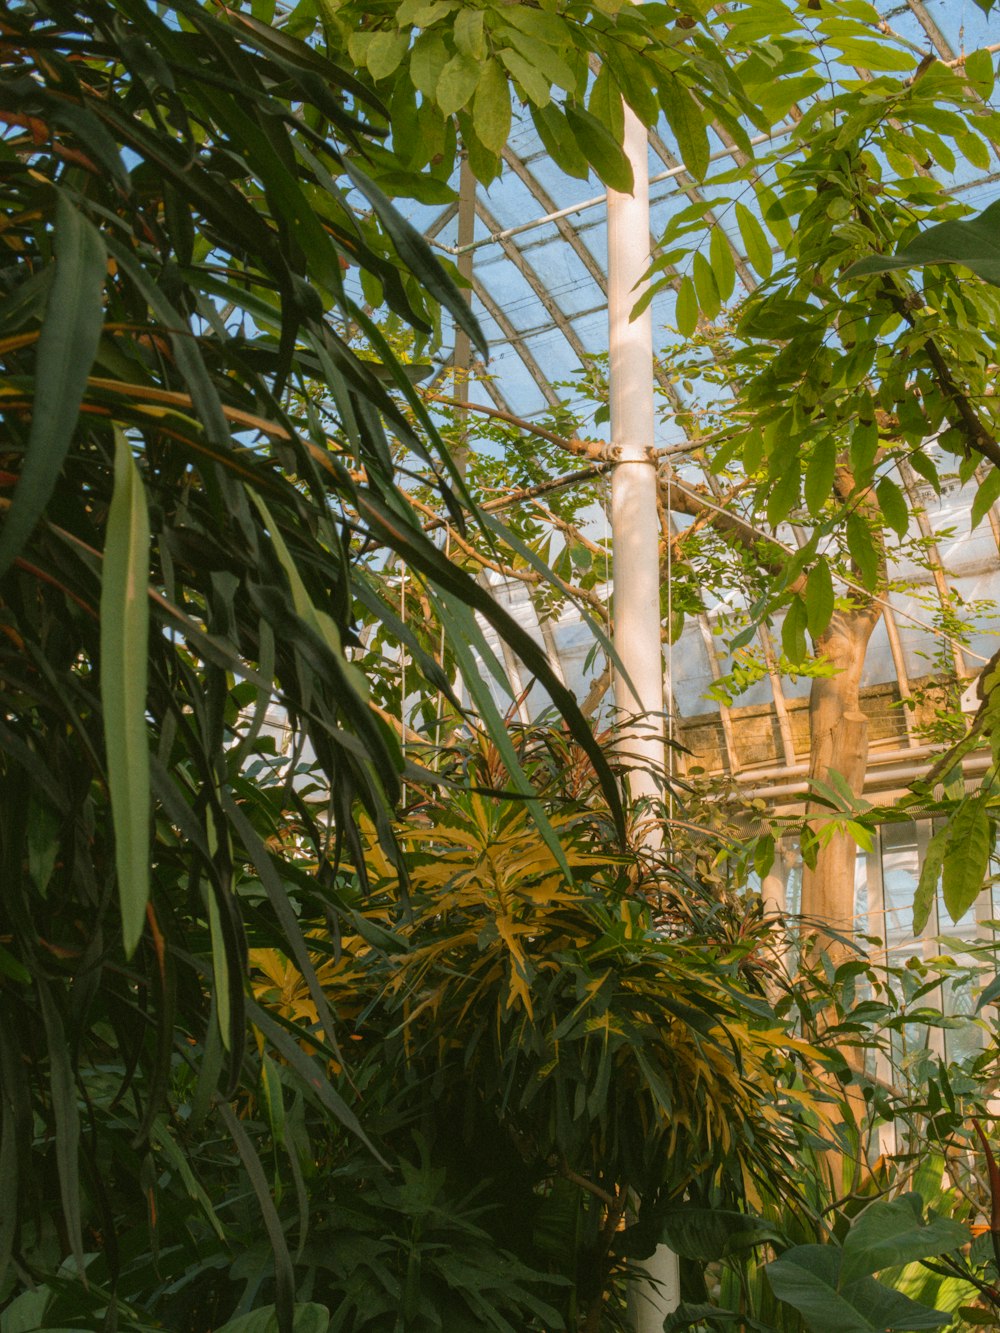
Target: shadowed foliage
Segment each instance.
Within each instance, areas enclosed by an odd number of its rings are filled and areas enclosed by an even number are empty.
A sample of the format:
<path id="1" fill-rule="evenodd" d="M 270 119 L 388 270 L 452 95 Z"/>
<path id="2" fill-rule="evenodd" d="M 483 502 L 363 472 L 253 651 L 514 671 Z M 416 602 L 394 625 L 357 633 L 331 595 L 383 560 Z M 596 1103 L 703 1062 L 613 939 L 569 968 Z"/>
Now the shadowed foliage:
<path id="1" fill-rule="evenodd" d="M 361 866 L 355 820 L 363 810 L 391 860 L 398 860 L 390 818 L 407 768 L 397 732 L 370 704 L 365 676 L 352 661 L 359 607 L 390 624 L 430 688 L 450 694 L 449 681 L 382 598 L 386 553 L 403 555 L 428 597 L 489 661 L 472 608 L 498 627 L 560 702 L 615 798 L 612 780 L 583 721 L 533 643 L 427 538 L 398 486 L 398 459 L 430 483 L 460 526 L 465 490 L 402 370 L 354 294 L 359 272 L 377 277 L 390 312 L 412 331 L 430 333 L 444 305 L 486 351 L 468 308 L 419 237 L 362 171 L 374 98 L 327 53 L 249 15 L 186 1 L 154 8 L 143 1 L 55 3 L 8 6 L 0 30 L 0 190 L 0 345 L 4 439 L 0 461 L 0 837 L 5 887 L 0 913 L 0 1164 L 5 1200 L 0 1226 L 0 1273 L 13 1257 L 21 1276 L 105 1248 L 109 1291 L 117 1273 L 114 1215 L 122 1192 L 147 1192 L 156 1153 L 172 1132 L 159 1113 L 187 1064 L 195 1078 L 193 1122 L 207 1121 L 240 1158 L 270 1234 L 282 1328 L 290 1325 L 292 1267 L 254 1146 L 224 1103 L 260 1073 L 246 1014 L 247 941 L 272 944 L 298 961 L 326 1030 L 333 1030 L 297 918 L 330 919 L 337 910 L 335 871 L 345 845 Z M 282 865 L 280 828 L 267 823 L 247 775 L 268 707 L 278 705 L 315 756 L 329 792 L 323 810 L 307 820 L 315 863 L 291 883 Z M 359 1133 L 356 1117 L 316 1061 L 304 1054 L 295 1068 L 310 1100 Z M 260 894 L 235 891 L 250 865 Z"/>

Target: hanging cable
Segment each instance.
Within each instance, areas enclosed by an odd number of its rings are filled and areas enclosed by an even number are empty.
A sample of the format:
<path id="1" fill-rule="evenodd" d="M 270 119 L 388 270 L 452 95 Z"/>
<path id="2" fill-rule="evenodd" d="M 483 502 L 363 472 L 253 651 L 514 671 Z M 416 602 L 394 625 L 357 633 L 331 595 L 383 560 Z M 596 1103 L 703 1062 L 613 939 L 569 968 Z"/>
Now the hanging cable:
<path id="1" fill-rule="evenodd" d="M 672 468 L 668 466 L 666 470 L 666 533 L 667 621 L 667 691 L 666 695 L 667 727 L 668 815 L 672 822 L 674 815 L 674 703 L 673 632 L 673 566 Z"/>
<path id="2" fill-rule="evenodd" d="M 406 651 L 405 642 L 400 641 L 400 713 L 401 733 L 400 744 L 402 757 L 405 764 L 406 754 L 406 734 L 407 730 L 406 717 Z M 406 584 L 405 563 L 401 562 L 400 593 L 400 618 L 404 628 L 407 620 L 406 609 Z M 406 801 L 406 784 L 404 776 L 401 786 L 401 804 L 405 809 Z"/>

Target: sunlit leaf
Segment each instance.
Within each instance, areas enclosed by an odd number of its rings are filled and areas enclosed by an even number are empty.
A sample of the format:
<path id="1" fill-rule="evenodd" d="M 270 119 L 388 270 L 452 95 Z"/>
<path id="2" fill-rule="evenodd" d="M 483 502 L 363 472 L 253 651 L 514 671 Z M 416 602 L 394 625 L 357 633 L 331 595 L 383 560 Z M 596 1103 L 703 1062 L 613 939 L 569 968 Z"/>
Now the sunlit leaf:
<path id="1" fill-rule="evenodd" d="M 126 955 L 131 955 L 142 933 L 149 892 L 149 856 L 150 782 L 146 719 L 149 623 L 148 573 L 149 561 L 149 524 L 144 487 L 127 440 L 121 432 L 116 435 L 114 491 L 109 512 L 101 593 L 101 698 L 104 709 L 109 788 L 115 831 L 116 869 Z"/>

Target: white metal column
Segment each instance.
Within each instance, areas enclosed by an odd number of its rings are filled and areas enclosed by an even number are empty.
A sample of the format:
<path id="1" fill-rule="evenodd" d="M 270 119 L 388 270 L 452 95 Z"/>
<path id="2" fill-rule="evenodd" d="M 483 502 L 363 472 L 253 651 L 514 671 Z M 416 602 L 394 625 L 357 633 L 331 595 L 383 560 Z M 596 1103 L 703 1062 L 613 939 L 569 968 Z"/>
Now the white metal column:
<path id="1" fill-rule="evenodd" d="M 662 800 L 665 757 L 663 714 L 663 658 L 661 639 L 657 475 L 654 454 L 654 387 L 651 313 L 649 308 L 633 320 L 630 315 L 643 290 L 642 279 L 650 263 L 648 132 L 626 104 L 624 151 L 633 169 L 634 187 L 631 195 L 608 191 L 608 284 L 611 432 L 616 461 L 612 474 L 612 508 L 614 644 L 624 671 L 615 675 L 615 701 L 619 724 L 616 749 L 629 770 L 628 784 L 630 800 Z M 662 1244 L 644 1265 L 652 1280 L 635 1285 L 632 1304 L 638 1333 L 661 1333 L 664 1319 L 679 1304 L 679 1277 L 676 1255 Z"/>
<path id="2" fill-rule="evenodd" d="M 629 781 L 631 799 L 660 797 L 664 761 L 663 704 L 663 661 L 660 630 L 659 527 L 656 503 L 657 473 L 653 453 L 654 427 L 652 329 L 650 309 L 633 319 L 629 318 L 642 290 L 642 278 L 650 264 L 647 144 L 646 130 L 626 105 L 624 147 L 635 174 L 633 195 L 608 191 L 608 286 L 611 438 L 617 461 L 612 472 L 612 506 L 614 643 L 625 672 L 615 676 L 615 702 L 619 717 L 618 750 L 632 770 Z"/>

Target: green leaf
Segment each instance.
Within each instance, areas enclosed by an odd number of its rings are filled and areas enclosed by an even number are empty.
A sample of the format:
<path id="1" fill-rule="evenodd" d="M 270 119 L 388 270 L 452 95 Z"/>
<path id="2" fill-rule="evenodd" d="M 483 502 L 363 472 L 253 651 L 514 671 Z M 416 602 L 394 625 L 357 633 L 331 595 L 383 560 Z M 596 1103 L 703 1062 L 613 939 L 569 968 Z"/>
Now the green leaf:
<path id="1" fill-rule="evenodd" d="M 486 58 L 487 50 L 484 33 L 484 11 L 473 8 L 461 8 L 454 21 L 453 34 L 456 46 L 459 51 L 477 61 L 482 61 Z"/>
<path id="2" fill-rule="evenodd" d="M 916 63 L 916 56 L 911 52 L 889 44 L 886 40 L 875 41 L 856 38 L 831 42 L 834 47 L 840 49 L 844 60 L 858 68 L 874 72 L 907 72 L 913 69 Z"/>
<path id="3" fill-rule="evenodd" d="M 620 145 L 602 123 L 581 107 L 568 103 L 565 108 L 566 119 L 581 150 L 596 173 L 609 188 L 628 194 L 632 191 L 634 183 L 632 169 Z"/>
<path id="4" fill-rule="evenodd" d="M 753 1215 L 732 1210 L 706 1208 L 691 1206 L 668 1210 L 663 1219 L 660 1239 L 682 1258 L 710 1262 L 714 1262 L 746 1250 L 764 1242 L 783 1242 L 783 1236 L 764 1220 Z"/>
<path id="5" fill-rule="evenodd" d="M 787 250 L 792 243 L 793 235 L 792 225 L 789 219 L 789 205 L 777 196 L 774 190 L 758 183 L 756 187 L 757 202 L 764 225 L 781 247 Z"/>
<path id="6" fill-rule="evenodd" d="M 730 298 L 735 286 L 736 272 L 733 254 L 727 235 L 719 223 L 712 228 L 710 243 L 710 256 L 713 273 L 720 298 L 724 302 Z"/>
<path id="7" fill-rule="evenodd" d="M 846 537 L 849 551 L 857 566 L 862 582 L 867 589 L 874 590 L 878 584 L 881 564 L 881 557 L 873 539 L 869 524 L 858 513 L 850 513 L 846 522 Z"/>
<path id="8" fill-rule="evenodd" d="M 278 561 L 288 580 L 295 612 L 325 644 L 338 663 L 344 682 L 351 686 L 360 700 L 368 700 L 368 685 L 366 676 L 346 657 L 337 625 L 331 616 L 315 606 L 284 540 L 280 528 L 262 497 L 252 490 L 249 495 L 267 527 Z"/>
<path id="9" fill-rule="evenodd" d="M 610 66 L 603 64 L 593 84 L 588 101 L 588 109 L 594 115 L 607 127 L 617 142 L 622 142 L 624 138 L 624 109 L 620 92 L 611 75 Z"/>
<path id="10" fill-rule="evenodd" d="M 710 153 L 704 114 L 684 82 L 674 76 L 667 76 L 662 81 L 659 88 L 660 102 L 674 136 L 685 167 L 699 180 L 703 180 L 708 170 Z"/>
<path id="11" fill-rule="evenodd" d="M 494 153 L 500 154 L 506 145 L 511 128 L 511 100 L 509 84 L 497 63 L 492 60 L 483 67 L 473 104 L 473 124 L 477 135 L 484 146 Z"/>
<path id="12" fill-rule="evenodd" d="M 858 421 L 851 435 L 850 452 L 850 461 L 855 474 L 855 485 L 860 488 L 870 485 L 873 475 L 879 447 L 879 437 L 877 423 L 872 419 Z"/>
<path id="13" fill-rule="evenodd" d="M 54 245 L 55 269 L 38 342 L 33 411 L 29 438 L 21 474 L 0 535 L 0 574 L 4 573 L 21 550 L 52 496 L 76 427 L 82 398 L 98 347 L 103 323 L 103 296 L 107 259 L 105 247 L 98 231 L 59 190 L 56 197 Z"/>
<path id="14" fill-rule="evenodd" d="M 992 94 L 995 81 L 995 65 L 996 55 L 984 49 L 979 49 L 966 56 L 964 66 L 965 77 L 978 95 L 985 101 L 989 100 Z"/>
<path id="15" fill-rule="evenodd" d="M 484 145 L 475 129 L 471 111 L 458 111 L 457 116 L 460 135 L 473 176 L 482 185 L 487 188 L 502 172 L 501 156 Z"/>
<path id="16" fill-rule="evenodd" d="M 936 899 L 938 883 L 941 875 L 944 856 L 948 841 L 950 830 L 946 827 L 934 834 L 929 843 L 921 868 L 913 906 L 913 935 L 920 936 L 926 926 Z"/>
<path id="17" fill-rule="evenodd" d="M 976 1008 L 976 1013 L 979 1013 L 982 1009 L 988 1005 L 995 1004 L 1000 994 L 1000 973 L 994 977 L 992 981 L 984 987 L 977 1001 Z"/>
<path id="18" fill-rule="evenodd" d="M 770 244 L 760 223 L 750 209 L 738 202 L 735 207 L 736 218 L 748 262 L 764 280 L 769 278 L 773 268 L 773 255 Z"/>
<path id="19" fill-rule="evenodd" d="M 806 632 L 808 617 L 806 605 L 800 597 L 794 597 L 788 607 L 782 625 L 781 635 L 783 653 L 793 665 L 802 663 L 808 655 Z"/>
<path id="20" fill-rule="evenodd" d="M 209 923 L 213 978 L 215 990 L 216 1012 L 220 1037 L 226 1050 L 230 1050 L 231 1045 L 230 1028 L 232 1017 L 232 1009 L 230 997 L 232 980 L 230 975 L 229 958 L 226 946 L 226 940 L 218 902 L 212 886 L 207 889 L 207 907 Z"/>
<path id="21" fill-rule="evenodd" d="M 959 264 L 968 268 L 987 283 L 1000 286 L 1000 201 L 996 201 L 976 217 L 963 221 L 948 221 L 929 228 L 891 257 L 871 256 L 852 265 L 844 275 L 846 279 L 929 265 Z"/>
<path id="22" fill-rule="evenodd" d="M 783 468 L 773 483 L 767 500 L 766 515 L 769 524 L 773 529 L 786 518 L 799 501 L 800 489 L 800 474 L 797 459 L 789 460 L 789 465 Z"/>
<path id="23" fill-rule="evenodd" d="M 814 444 L 812 453 L 806 468 L 803 487 L 805 501 L 810 513 L 815 516 L 821 512 L 823 507 L 831 498 L 836 468 L 838 448 L 836 440 L 830 436 L 824 436 Z"/>
<path id="24" fill-rule="evenodd" d="M 806 582 L 805 601 L 807 626 L 814 643 L 829 625 L 835 607 L 835 597 L 832 576 L 826 559 L 821 559 L 811 570 Z"/>
<path id="25" fill-rule="evenodd" d="M 294 1271 L 285 1236 L 259 1157 L 248 1133 L 229 1105 L 223 1102 L 217 1108 L 217 1112 L 233 1139 L 259 1206 L 274 1258 L 276 1333 L 287 1333 L 295 1328 L 293 1312 L 295 1284 Z"/>
<path id="26" fill-rule="evenodd" d="M 511 48 L 505 47 L 498 52 L 500 59 L 535 107 L 540 108 L 547 107 L 551 100 L 551 88 L 549 82 L 533 64 Z M 551 132 L 553 128 L 550 122 L 546 121 L 546 127 Z M 562 165 L 560 158 L 554 154 L 556 162 Z M 569 174 L 580 174 L 575 171 Z M 560 114 L 559 119 L 564 120 Z"/>
<path id="27" fill-rule="evenodd" d="M 576 91 L 577 76 L 559 51 L 545 41 L 522 30 L 524 15 L 530 11 L 527 5 L 511 5 L 501 8 L 502 17 L 517 25 L 513 28 L 502 23 L 493 29 L 493 39 L 518 52 L 525 61 L 533 67 L 550 88 L 559 87 L 572 94 Z"/>
<path id="28" fill-rule="evenodd" d="M 71 1049 L 62 1019 L 47 981 L 39 978 L 36 983 L 45 1030 L 49 1064 L 50 1091 L 55 1124 L 56 1160 L 62 1206 L 62 1218 L 79 1273 L 85 1272 L 82 1232 L 82 1215 L 80 1195 L 79 1160 L 80 1120 L 75 1073 L 70 1056 Z"/>
<path id="29" fill-rule="evenodd" d="M 698 298 L 693 280 L 690 275 L 685 275 L 682 279 L 678 289 L 675 308 L 675 319 L 678 332 L 685 337 L 690 337 L 697 327 L 699 312 Z"/>
<path id="30" fill-rule="evenodd" d="M 800 1312 L 813 1333 L 884 1333 L 886 1329 L 927 1330 L 941 1328 L 951 1322 L 951 1317 L 914 1302 L 867 1276 L 839 1290 L 841 1251 L 836 1245 L 800 1245 L 787 1251 L 764 1269 L 776 1296 Z"/>
<path id="31" fill-rule="evenodd" d="M 100 688 L 104 719 L 109 788 L 115 835 L 115 856 L 125 955 L 131 956 L 142 934 L 149 895 L 150 784 L 146 712 L 149 615 L 149 524 L 144 486 L 125 436 L 115 431 L 114 489 L 108 517 L 100 600 Z"/>
<path id="32" fill-rule="evenodd" d="M 150 1132 L 150 1142 L 161 1152 L 171 1167 L 180 1177 L 188 1195 L 192 1200 L 198 1203 L 210 1225 L 220 1241 L 226 1242 L 226 1231 L 216 1212 L 206 1191 L 195 1175 L 185 1154 L 172 1137 L 165 1116 L 160 1116 L 155 1120 Z"/>
<path id="33" fill-rule="evenodd" d="M 0 945 L 0 974 L 5 976 L 21 984 L 29 984 L 32 979 L 30 971 L 21 964 L 16 957 L 5 948 Z"/>
<path id="34" fill-rule="evenodd" d="M 458 325 L 468 333 L 474 345 L 485 359 L 489 359 L 489 349 L 483 332 L 469 305 L 438 263 L 426 240 L 409 221 L 398 212 L 378 187 L 346 157 L 343 165 L 353 183 L 368 200 L 404 264 L 432 297 L 448 310 Z"/>
<path id="35" fill-rule="evenodd" d="M 501 7 L 501 12 L 505 20 L 513 25 L 534 42 L 546 44 L 556 49 L 568 49 L 570 42 L 570 31 L 565 18 L 542 8 L 522 4 Z"/>
<path id="36" fill-rule="evenodd" d="M 54 1296 L 52 1289 L 47 1286 L 42 1286 L 24 1292 L 6 1306 L 0 1319 L 0 1333 L 35 1333 L 39 1330 L 46 1328 L 47 1323 L 45 1319 L 46 1311 Z"/>
<path id="37" fill-rule="evenodd" d="M 59 855 L 61 843 L 59 818 L 46 803 L 33 798 L 29 803 L 27 823 L 28 865 L 29 873 L 39 892 L 44 896 Z"/>
<path id="38" fill-rule="evenodd" d="M 448 183 L 430 175 L 426 172 L 394 171 L 384 172 L 373 173 L 377 186 L 390 198 L 400 197 L 414 200 L 420 203 L 436 205 L 445 205 L 457 201 L 457 193 Z M 362 281 L 374 275 L 362 274 Z"/>
<path id="39" fill-rule="evenodd" d="M 421 28 L 429 27 L 445 16 L 454 12 L 458 5 L 458 0 L 403 0 L 396 12 L 396 21 L 400 26 L 410 25 Z"/>
<path id="40" fill-rule="evenodd" d="M 842 1287 L 883 1269 L 899 1267 L 921 1259 L 934 1257 L 965 1246 L 971 1238 L 968 1228 L 948 1218 L 940 1217 L 924 1221 L 922 1217 L 922 1200 L 918 1194 L 909 1193 L 890 1201 L 879 1200 L 870 1204 L 853 1222 L 844 1241 L 840 1277 Z"/>
<path id="41" fill-rule="evenodd" d="M 48 265 L 33 274 L 26 275 L 0 303 L 0 335 L 18 331 L 34 319 L 42 319 L 54 276 L 55 265 Z"/>
<path id="42" fill-rule="evenodd" d="M 698 294 L 699 303 L 707 320 L 714 320 L 721 308 L 721 299 L 712 266 L 701 251 L 695 251 L 692 262 L 694 283 Z"/>
<path id="43" fill-rule="evenodd" d="M 261 1054 L 261 1094 L 270 1129 L 271 1136 L 275 1143 L 280 1145 L 284 1143 L 285 1135 L 285 1112 L 282 1087 L 278 1067 L 265 1051 Z"/>
<path id="44" fill-rule="evenodd" d="M 274 1305 L 260 1307 L 247 1314 L 236 1317 L 218 1328 L 216 1333 L 280 1333 Z M 327 1333 L 330 1325 L 330 1313 L 327 1307 L 315 1303 L 295 1304 L 293 1312 L 292 1333 Z"/>
<path id="45" fill-rule="evenodd" d="M 563 115 L 553 104 L 545 107 L 531 109 L 531 114 L 535 127 L 546 150 L 553 160 L 566 174 L 581 179 L 589 177 L 589 165 Z"/>
<path id="46" fill-rule="evenodd" d="M 882 477 L 876 488 L 876 495 L 883 515 L 887 523 L 900 538 L 905 537 L 909 527 L 910 517 L 908 504 L 899 486 L 887 477 Z"/>
<path id="47" fill-rule="evenodd" d="M 640 53 L 623 44 L 616 47 L 608 45 L 603 53 L 604 63 L 611 71 L 620 94 L 629 104 L 644 125 L 650 126 L 655 125 L 660 113 L 655 87 L 657 76 L 652 63 L 643 59 Z"/>
<path id="48" fill-rule="evenodd" d="M 908 456 L 909 461 L 914 470 L 930 484 L 937 495 L 941 495 L 941 481 L 935 464 L 919 449 L 912 449 Z"/>
<path id="49" fill-rule="evenodd" d="M 374 79 L 379 80 L 389 77 L 398 68 L 409 46 L 409 34 L 404 31 L 382 30 L 373 35 L 366 51 L 366 63 L 369 71 Z"/>
<path id="50" fill-rule="evenodd" d="M 440 32 L 434 31 L 420 34 L 414 43 L 410 55 L 409 73 L 415 88 L 426 97 L 435 99 L 438 85 L 443 71 L 450 58 L 450 52 Z"/>
<path id="51" fill-rule="evenodd" d="M 480 63 L 462 52 L 457 52 L 443 67 L 435 91 L 435 99 L 442 113 L 448 116 L 465 107 L 471 99 L 479 82 L 482 69 Z"/>
<path id="52" fill-rule="evenodd" d="M 977 134 L 970 132 L 955 134 L 955 146 L 971 165 L 984 172 L 989 170 L 991 160 L 990 145 Z"/>
<path id="53" fill-rule="evenodd" d="M 1000 496 L 1000 468 L 994 466 L 989 471 L 977 491 L 971 507 L 970 521 L 972 531 L 976 528 Z"/>
<path id="54" fill-rule="evenodd" d="M 988 870 L 993 838 L 990 820 L 983 802 L 978 798 L 969 801 L 961 807 L 952 822 L 944 855 L 942 885 L 945 906 L 953 922 L 957 922 L 970 908 L 983 888 Z"/>

